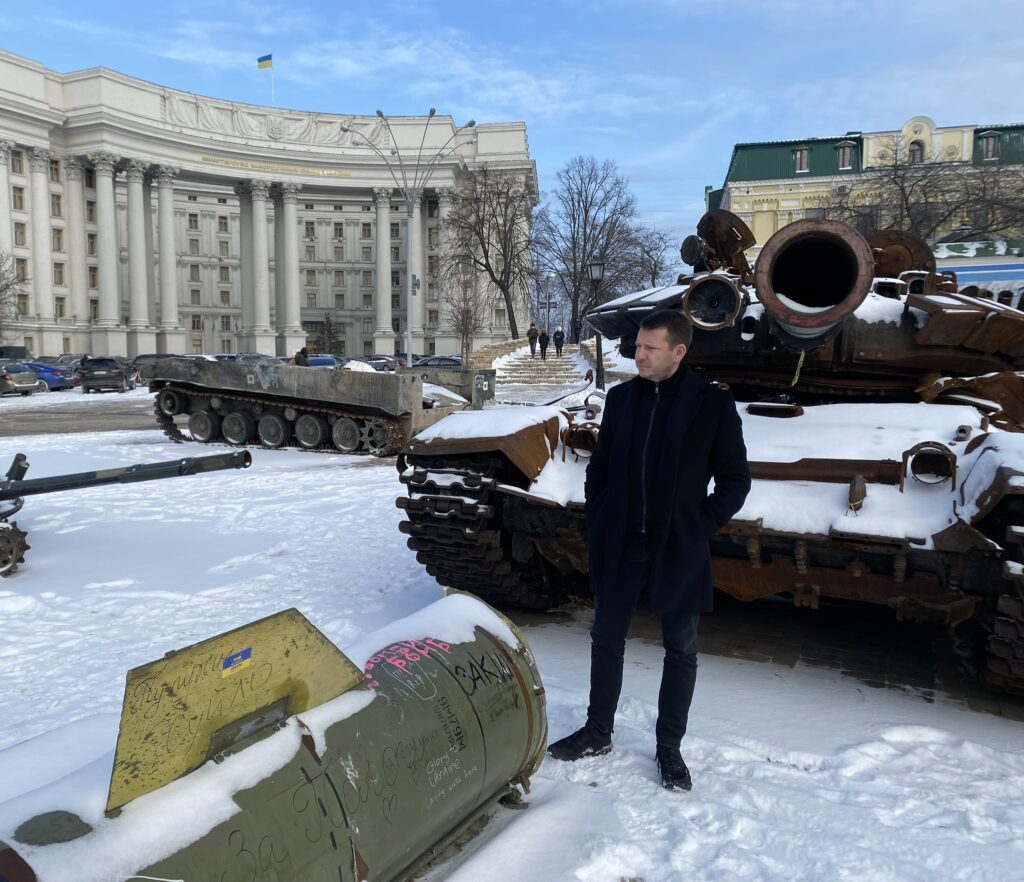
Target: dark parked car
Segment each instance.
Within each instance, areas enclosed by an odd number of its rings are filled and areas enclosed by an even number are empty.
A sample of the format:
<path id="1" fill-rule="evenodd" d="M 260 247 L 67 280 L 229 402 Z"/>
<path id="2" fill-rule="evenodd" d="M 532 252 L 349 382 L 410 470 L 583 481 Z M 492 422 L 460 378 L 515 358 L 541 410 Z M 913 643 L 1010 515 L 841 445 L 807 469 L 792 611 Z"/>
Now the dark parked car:
<path id="1" fill-rule="evenodd" d="M 118 357 L 92 357 L 83 360 L 80 366 L 81 385 L 83 393 L 103 391 L 107 389 L 117 391 L 122 393 L 135 388 L 136 382 L 133 369 L 128 363 Z"/>
<path id="2" fill-rule="evenodd" d="M 70 372 L 63 369 L 53 364 L 35 361 L 23 363 L 33 371 L 39 380 L 43 381 L 48 391 L 61 390 L 71 388 L 75 385 Z"/>
<path id="3" fill-rule="evenodd" d="M 393 371 L 398 367 L 404 366 L 404 362 L 397 357 L 385 355 L 373 355 L 364 357 L 363 360 L 379 371 Z"/>
<path id="4" fill-rule="evenodd" d="M 414 367 L 447 367 L 462 368 L 461 357 L 449 355 L 441 356 L 436 355 L 422 358 L 414 362 Z"/>
<path id="5" fill-rule="evenodd" d="M 15 393 L 26 395 L 31 394 L 39 389 L 40 381 L 33 370 L 24 364 L 16 362 L 0 363 L 0 395 Z"/>

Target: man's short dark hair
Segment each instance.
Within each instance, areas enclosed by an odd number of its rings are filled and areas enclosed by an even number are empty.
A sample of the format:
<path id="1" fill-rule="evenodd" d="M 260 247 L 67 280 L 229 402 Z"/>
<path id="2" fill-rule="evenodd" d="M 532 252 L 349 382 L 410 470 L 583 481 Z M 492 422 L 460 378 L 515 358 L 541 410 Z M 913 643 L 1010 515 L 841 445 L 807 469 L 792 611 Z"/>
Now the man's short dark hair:
<path id="1" fill-rule="evenodd" d="M 681 311 L 670 309 L 661 309 L 647 315 L 640 323 L 640 328 L 645 330 L 666 329 L 669 343 L 673 348 L 683 343 L 689 350 L 692 340 L 692 327 Z"/>

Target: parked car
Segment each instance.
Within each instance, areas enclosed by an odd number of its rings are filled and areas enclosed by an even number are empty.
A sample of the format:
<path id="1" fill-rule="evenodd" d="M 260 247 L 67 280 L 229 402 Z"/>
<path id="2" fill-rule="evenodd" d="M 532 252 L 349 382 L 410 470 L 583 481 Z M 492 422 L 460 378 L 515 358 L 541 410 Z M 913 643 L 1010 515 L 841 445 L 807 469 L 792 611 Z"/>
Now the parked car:
<path id="1" fill-rule="evenodd" d="M 22 362 L 28 360 L 33 360 L 33 356 L 27 347 L 18 345 L 0 345 L 0 361 L 7 362 Z"/>
<path id="2" fill-rule="evenodd" d="M 449 355 L 440 356 L 436 355 L 422 358 L 414 362 L 414 367 L 447 367 L 462 368 L 461 357 Z"/>
<path id="3" fill-rule="evenodd" d="M 51 391 L 72 388 L 74 383 L 69 372 L 53 364 L 44 363 L 37 361 L 23 363 L 34 372 L 45 388 L 40 387 L 39 391 Z"/>
<path id="4" fill-rule="evenodd" d="M 339 365 L 338 359 L 331 355 L 309 355 L 307 358 L 307 367 L 324 367 L 333 368 Z"/>
<path id="5" fill-rule="evenodd" d="M 409 365 L 410 363 L 407 358 L 407 354 L 403 352 L 397 352 L 394 357 L 399 362 L 399 366 L 403 367 Z M 411 364 L 415 365 L 418 361 L 426 356 L 422 354 L 413 353 L 411 357 Z"/>
<path id="6" fill-rule="evenodd" d="M 136 387 L 136 381 L 133 369 L 127 362 L 117 357 L 92 357 L 82 361 L 80 368 L 81 385 L 83 393 L 98 392 L 109 389 L 123 393 Z"/>
<path id="7" fill-rule="evenodd" d="M 23 363 L 16 362 L 0 363 L 0 395 L 17 393 L 23 395 L 28 395 L 38 390 L 40 382 L 34 371 Z"/>
<path id="8" fill-rule="evenodd" d="M 393 356 L 383 355 L 374 355 L 364 357 L 364 361 L 372 366 L 375 370 L 382 371 L 393 371 L 404 364 L 401 360 Z"/>

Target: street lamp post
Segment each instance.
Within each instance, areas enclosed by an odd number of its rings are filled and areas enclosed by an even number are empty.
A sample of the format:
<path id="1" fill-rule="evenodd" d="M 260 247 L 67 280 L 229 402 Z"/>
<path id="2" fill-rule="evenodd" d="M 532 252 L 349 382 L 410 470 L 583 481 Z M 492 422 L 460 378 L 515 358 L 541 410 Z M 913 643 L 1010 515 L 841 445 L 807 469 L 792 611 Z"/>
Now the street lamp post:
<path id="1" fill-rule="evenodd" d="M 428 128 L 436 113 L 436 108 L 430 107 L 414 164 L 404 162 L 388 118 L 379 108 L 375 113 L 387 129 L 392 146 L 390 150 L 391 159 L 374 144 L 366 140 L 353 138 L 352 145 L 369 147 L 384 162 L 395 184 L 405 201 L 407 218 L 407 301 L 406 366 L 412 367 L 413 339 L 413 327 L 415 316 L 414 296 L 422 283 L 414 271 L 421 253 L 420 230 L 420 202 L 427 185 L 442 158 L 451 155 L 460 145 L 451 144 L 461 131 L 475 126 L 475 121 L 471 120 L 456 129 L 444 144 L 424 163 L 424 147 Z M 377 230 L 377 247 L 387 247 L 386 243 L 382 245 L 383 231 Z M 382 285 L 391 281 L 377 279 L 377 293 L 379 297 Z M 342 131 L 355 135 L 359 134 L 347 126 L 342 126 Z M 477 139 L 471 139 L 468 143 L 475 143 Z"/>
<path id="2" fill-rule="evenodd" d="M 592 299 L 595 307 L 599 305 L 599 289 L 604 273 L 604 262 L 595 259 L 589 262 L 587 266 L 592 288 Z M 602 337 L 600 332 L 596 332 L 595 355 L 596 359 L 595 382 L 595 388 L 605 390 L 605 382 L 602 343 Z"/>
<path id="3" fill-rule="evenodd" d="M 556 273 L 548 273 L 546 277 L 546 284 L 545 284 L 547 299 L 547 311 L 546 326 L 550 334 L 551 324 L 550 314 L 551 312 L 551 289 L 552 283 L 556 277 Z"/>

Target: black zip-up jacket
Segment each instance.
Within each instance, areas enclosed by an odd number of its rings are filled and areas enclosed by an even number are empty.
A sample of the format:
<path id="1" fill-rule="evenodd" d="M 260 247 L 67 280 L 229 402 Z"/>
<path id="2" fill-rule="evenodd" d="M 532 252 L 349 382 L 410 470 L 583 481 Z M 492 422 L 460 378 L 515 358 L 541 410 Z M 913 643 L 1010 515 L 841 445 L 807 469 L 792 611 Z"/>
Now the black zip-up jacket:
<path id="1" fill-rule="evenodd" d="M 650 586 L 652 609 L 658 613 L 688 609 L 711 610 L 713 595 L 709 540 L 742 506 L 751 484 L 740 420 L 730 393 L 696 375 L 684 363 L 673 376 L 657 385 L 639 377 L 608 390 L 597 447 L 587 468 L 586 499 L 588 554 L 592 589 L 598 600 L 618 585 L 619 567 L 628 531 L 642 529 L 651 568 Z M 712 477 L 716 483 L 713 493 L 707 493 Z"/>

